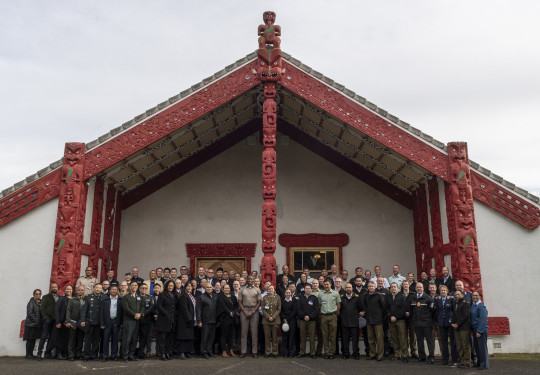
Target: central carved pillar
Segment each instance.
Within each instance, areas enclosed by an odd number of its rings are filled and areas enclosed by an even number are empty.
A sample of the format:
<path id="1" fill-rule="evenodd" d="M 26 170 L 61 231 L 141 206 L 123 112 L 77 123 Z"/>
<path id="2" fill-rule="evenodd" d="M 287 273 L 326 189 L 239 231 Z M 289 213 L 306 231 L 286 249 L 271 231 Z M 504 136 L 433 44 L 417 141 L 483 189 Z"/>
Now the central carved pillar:
<path id="1" fill-rule="evenodd" d="M 57 283 L 61 294 L 63 294 L 63 287 L 69 284 L 74 284 L 80 274 L 81 253 L 86 207 L 87 186 L 83 178 L 83 172 L 85 156 L 85 143 L 66 143 L 61 174 L 57 220 L 51 276 L 51 282 Z"/>
<path id="2" fill-rule="evenodd" d="M 264 25 L 258 26 L 259 43 L 257 76 L 264 86 L 263 121 L 262 141 L 264 148 L 262 155 L 262 180 L 263 188 L 262 193 L 264 201 L 262 208 L 262 250 L 264 255 L 261 262 L 261 284 L 268 280 L 276 287 L 276 260 L 274 256 L 276 245 L 276 206 L 275 202 L 276 192 L 276 145 L 277 131 L 276 124 L 277 116 L 276 93 L 276 83 L 281 80 L 282 68 L 280 41 L 281 29 L 278 25 L 274 25 L 275 19 L 275 12 L 268 11 L 263 14 Z"/>
<path id="3" fill-rule="evenodd" d="M 467 142 L 452 142 L 447 144 L 449 163 L 449 169 L 451 177 L 450 194 L 447 194 L 447 205 L 450 205 L 452 209 L 447 211 L 454 216 L 448 220 L 449 225 L 453 225 L 455 228 L 449 228 L 450 232 L 456 235 L 452 238 L 454 241 L 452 254 L 452 271 L 454 278 L 462 280 L 466 289 L 470 291 L 478 291 L 482 292 L 482 288 L 478 249 L 477 234 L 476 229 L 471 181 L 471 175 L 468 157 Z"/>

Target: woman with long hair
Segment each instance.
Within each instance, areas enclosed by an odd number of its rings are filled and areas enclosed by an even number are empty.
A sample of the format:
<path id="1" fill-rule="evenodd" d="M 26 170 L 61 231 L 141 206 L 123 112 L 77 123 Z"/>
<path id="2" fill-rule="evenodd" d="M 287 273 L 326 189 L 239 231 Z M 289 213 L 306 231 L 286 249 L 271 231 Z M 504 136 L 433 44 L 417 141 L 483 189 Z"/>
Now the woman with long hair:
<path id="1" fill-rule="evenodd" d="M 191 358 L 190 354 L 194 349 L 194 336 L 196 320 L 195 314 L 196 300 L 192 293 L 193 292 L 193 288 L 192 284 L 188 282 L 182 290 L 177 302 L 177 310 L 179 313 L 176 319 L 176 332 L 175 337 L 177 342 L 176 346 L 179 353 L 179 358 L 184 359 Z"/>
<path id="2" fill-rule="evenodd" d="M 157 343 L 161 356 L 161 360 L 170 360 L 171 350 L 170 339 L 173 332 L 173 325 L 175 302 L 174 292 L 175 286 L 174 281 L 170 280 L 165 283 L 164 292 L 160 294 L 160 296 L 156 305 L 157 319 L 155 324 L 155 328 L 157 332 Z"/>
<path id="3" fill-rule="evenodd" d="M 221 329 L 221 340 L 222 356 L 227 359 L 229 356 L 236 357 L 233 350 L 233 331 L 236 329 L 235 322 L 238 311 L 238 303 L 235 295 L 231 291 L 231 287 L 226 283 L 221 294 L 219 295 L 218 300 L 217 314 Z"/>
<path id="4" fill-rule="evenodd" d="M 26 341 L 26 354 L 25 359 L 37 359 L 33 354 L 35 346 L 36 340 L 41 337 L 42 327 L 42 318 L 40 309 L 41 299 L 42 293 L 40 289 L 35 289 L 33 293 L 33 297 L 29 301 L 27 305 L 27 313 L 25 323 L 25 327 L 24 331 L 23 340 Z"/>

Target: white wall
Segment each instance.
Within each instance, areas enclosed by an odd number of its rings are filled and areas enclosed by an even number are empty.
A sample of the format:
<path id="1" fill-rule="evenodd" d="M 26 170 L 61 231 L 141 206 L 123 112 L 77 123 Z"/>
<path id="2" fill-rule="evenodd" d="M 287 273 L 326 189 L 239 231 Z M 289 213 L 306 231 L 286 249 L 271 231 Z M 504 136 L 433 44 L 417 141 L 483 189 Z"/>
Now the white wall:
<path id="1" fill-rule="evenodd" d="M 492 336 L 493 343 L 501 343 L 501 352 L 540 352 L 540 326 L 535 322 L 540 310 L 540 299 L 536 297 L 535 288 L 538 281 L 540 258 L 540 229 L 530 231 L 479 202 L 475 200 L 475 213 L 481 270 L 485 303 L 490 316 L 508 317 L 510 321 L 511 336 Z"/>
<path id="2" fill-rule="evenodd" d="M 118 274 L 122 274 L 139 265 L 141 277 L 146 277 L 149 270 L 159 266 L 179 267 L 184 264 L 189 266 L 189 259 L 186 255 L 185 243 L 224 242 L 257 242 L 256 256 L 252 261 L 253 269 L 259 269 L 261 253 L 261 154 L 262 146 L 249 146 L 243 141 L 124 211 L 122 218 L 120 253 Z M 371 269 L 376 264 L 380 264 L 385 275 L 390 275 L 393 263 L 399 263 L 403 272 L 416 271 L 414 249 L 412 212 L 291 140 L 290 145 L 279 145 L 277 152 L 277 233 L 348 233 L 351 242 L 343 248 L 343 261 L 351 276 L 358 265 Z M 275 256 L 279 267 L 286 261 L 286 249 L 278 245 Z"/>
<path id="3" fill-rule="evenodd" d="M 26 307 L 34 289 L 39 288 L 44 294 L 48 293 L 51 271 L 58 202 L 57 197 L 13 221 L 0 229 L 0 255 L 2 260 L 0 264 L 0 284 L 7 293 L 0 293 L 0 306 L 4 306 L 1 313 L 0 336 L 0 356 L 20 356 L 25 354 L 25 343 L 19 338 L 20 322 L 26 318 Z"/>

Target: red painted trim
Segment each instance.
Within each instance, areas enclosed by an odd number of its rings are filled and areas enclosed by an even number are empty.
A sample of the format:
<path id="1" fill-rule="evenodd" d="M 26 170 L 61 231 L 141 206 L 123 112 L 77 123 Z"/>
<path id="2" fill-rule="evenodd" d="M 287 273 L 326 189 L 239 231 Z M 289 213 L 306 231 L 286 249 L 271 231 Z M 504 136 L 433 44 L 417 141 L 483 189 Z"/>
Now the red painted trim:
<path id="1" fill-rule="evenodd" d="M 58 196 L 59 192 L 59 187 L 61 175 L 61 167 L 22 188 L 12 193 L 0 200 L 0 228 L 35 208 Z"/>
<path id="2" fill-rule="evenodd" d="M 230 257 L 246 257 L 246 267 L 249 274 L 251 271 L 251 258 L 255 256 L 255 252 L 257 244 L 255 243 L 186 243 L 186 253 L 190 260 L 190 268 L 193 277 L 195 274 L 195 264 L 196 258 L 203 257 L 205 258 L 210 257 L 217 257 L 221 258 Z"/>
<path id="3" fill-rule="evenodd" d="M 488 336 L 497 335 L 509 335 L 511 334 L 510 330 L 510 326 L 508 317 L 488 317 Z"/>
<path id="4" fill-rule="evenodd" d="M 261 120 L 255 119 L 233 132 L 224 137 L 219 141 L 209 145 L 193 156 L 180 163 L 158 176 L 148 181 L 139 187 L 123 195 L 122 204 L 122 209 L 124 210 L 170 183 L 231 147 L 250 135 L 257 131 Z"/>
<path id="5" fill-rule="evenodd" d="M 121 230 L 122 212 L 121 205 L 122 199 L 122 195 L 117 193 L 117 198 L 115 204 L 114 230 L 112 246 L 112 254 L 111 258 L 112 262 L 112 268 L 117 276 L 118 278 L 118 264 L 120 245 L 120 236 Z"/>
<path id="6" fill-rule="evenodd" d="M 218 80 L 194 94 L 178 102 L 169 108 L 151 117 L 147 118 L 140 124 L 117 136 L 92 150 L 87 153 L 85 168 L 85 178 L 91 177 L 164 137 L 176 130 L 203 116 L 213 110 L 239 96 L 259 83 L 252 70 L 258 66 L 255 61 Z"/>
<path id="7" fill-rule="evenodd" d="M 339 249 L 340 272 L 343 272 L 343 267 L 342 248 L 349 243 L 349 237 L 346 233 L 330 234 L 310 233 L 302 234 L 283 233 L 279 235 L 278 240 L 280 245 L 286 247 L 286 264 L 290 267 L 289 261 L 290 251 L 290 247 L 338 247 Z"/>
<path id="8" fill-rule="evenodd" d="M 536 206 L 527 202 L 527 201 L 513 192 L 509 191 L 498 185 L 476 171 L 471 170 L 471 183 L 473 191 L 473 197 L 477 200 L 494 209 L 503 215 L 516 222 L 522 226 L 530 230 L 534 230 L 540 226 L 540 209 Z"/>
<path id="9" fill-rule="evenodd" d="M 350 159 L 320 142 L 317 141 L 310 136 L 291 125 L 286 121 L 280 119 L 278 123 L 278 128 L 280 133 L 287 135 L 296 142 L 355 177 L 385 195 L 407 208 L 412 209 L 413 203 L 413 198 L 405 192 L 397 188 L 368 170 L 354 163 Z"/>
<path id="10" fill-rule="evenodd" d="M 447 155 L 410 134 L 400 127 L 392 124 L 386 119 L 374 113 L 340 93 L 333 88 L 308 75 L 284 60 L 285 76 L 282 80 L 283 86 L 327 113 L 344 122 L 429 171 L 444 180 L 448 180 Z"/>

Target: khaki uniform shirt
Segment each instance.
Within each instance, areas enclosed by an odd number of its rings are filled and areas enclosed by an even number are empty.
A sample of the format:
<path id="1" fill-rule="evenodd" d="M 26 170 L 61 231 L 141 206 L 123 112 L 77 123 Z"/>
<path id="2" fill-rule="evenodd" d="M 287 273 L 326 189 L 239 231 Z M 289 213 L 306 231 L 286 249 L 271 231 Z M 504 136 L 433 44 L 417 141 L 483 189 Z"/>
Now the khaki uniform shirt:
<path id="1" fill-rule="evenodd" d="M 342 302 L 338 292 L 332 290 L 328 292 L 322 290 L 319 294 L 319 303 L 321 307 L 321 313 L 324 314 L 335 313 L 338 309 L 337 304 Z"/>
<path id="2" fill-rule="evenodd" d="M 97 279 L 93 277 L 89 277 L 83 276 L 78 279 L 76 283 L 76 287 L 81 286 L 85 287 L 84 296 L 87 296 L 93 293 L 93 288 L 96 283 L 98 283 Z"/>
<path id="3" fill-rule="evenodd" d="M 240 290 L 239 294 L 238 299 L 246 309 L 253 309 L 261 299 L 261 293 L 260 289 L 254 286 L 250 287 L 246 286 Z"/>
<path id="4" fill-rule="evenodd" d="M 262 324 L 267 325 L 272 325 L 281 324 L 280 318 L 281 306 L 281 298 L 277 295 L 271 296 L 267 295 L 263 298 L 261 306 L 263 313 L 263 319 Z M 271 316 L 274 320 L 272 321 L 268 320 Z"/>

